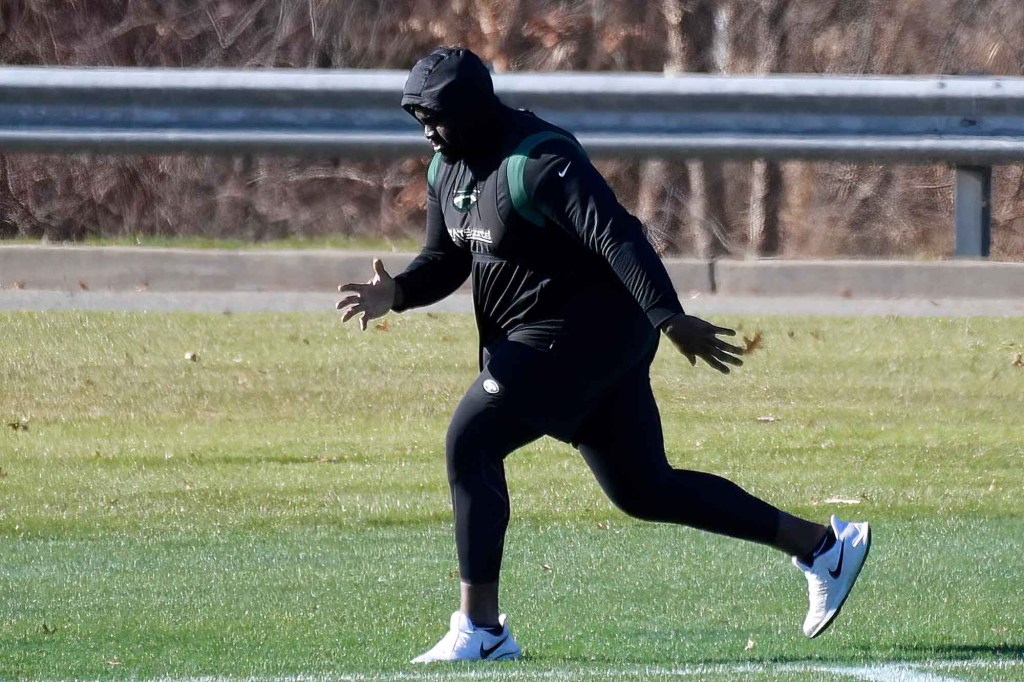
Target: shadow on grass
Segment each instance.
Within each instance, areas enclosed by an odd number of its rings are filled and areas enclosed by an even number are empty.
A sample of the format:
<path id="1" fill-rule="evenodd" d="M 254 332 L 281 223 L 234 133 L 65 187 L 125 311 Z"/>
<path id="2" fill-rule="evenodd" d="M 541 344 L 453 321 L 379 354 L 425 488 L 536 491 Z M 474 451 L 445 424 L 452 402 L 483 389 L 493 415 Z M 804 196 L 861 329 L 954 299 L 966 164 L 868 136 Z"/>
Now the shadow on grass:
<path id="1" fill-rule="evenodd" d="M 1024 643 L 1004 643 L 991 645 L 969 644 L 949 644 L 914 646 L 908 646 L 904 645 L 893 647 L 893 651 L 905 654 L 910 658 L 960 660 L 985 657 L 1007 657 L 1024 659 Z"/>
<path id="2" fill-rule="evenodd" d="M 691 659 L 653 661 L 650 657 L 638 656 L 587 656 L 583 657 L 534 655 L 527 650 L 522 659 L 534 664 L 575 666 L 586 667 L 601 666 L 613 668 L 617 666 L 647 666 L 662 667 L 667 669 L 712 668 L 720 667 L 727 668 L 739 666 L 771 666 L 837 664 L 850 663 L 845 659 L 817 658 L 798 655 L 778 655 L 760 658 L 739 659 L 735 656 L 709 657 L 699 657 Z"/>
<path id="3" fill-rule="evenodd" d="M 960 661 L 978 659 L 1014 659 L 1024 661 L 1024 643 L 1006 643 L 993 645 L 953 644 L 921 646 L 899 645 L 882 652 L 875 650 L 866 655 L 859 657 L 831 656 L 816 657 L 797 654 L 739 660 L 735 657 L 703 657 L 674 663 L 664 662 L 667 667 L 710 667 L 744 665 L 756 666 L 883 664 L 897 662 L 912 663 L 916 661 Z M 585 658 L 532 656 L 527 654 L 524 658 L 534 663 L 573 665 L 640 665 L 652 663 L 648 658 L 624 658 L 620 656 L 593 656 Z"/>

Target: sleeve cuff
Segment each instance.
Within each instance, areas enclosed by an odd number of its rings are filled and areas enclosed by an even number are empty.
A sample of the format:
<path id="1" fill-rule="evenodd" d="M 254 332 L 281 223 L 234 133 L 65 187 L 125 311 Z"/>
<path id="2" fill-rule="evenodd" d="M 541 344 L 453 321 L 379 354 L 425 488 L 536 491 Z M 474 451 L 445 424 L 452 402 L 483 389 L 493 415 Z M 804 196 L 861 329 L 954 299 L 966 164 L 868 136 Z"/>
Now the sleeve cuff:
<path id="1" fill-rule="evenodd" d="M 401 273 L 393 278 L 396 286 L 395 301 L 391 307 L 392 312 L 403 312 L 414 306 L 408 304 L 401 281 L 403 277 Z"/>
<path id="2" fill-rule="evenodd" d="M 662 324 L 675 315 L 684 312 L 682 306 L 676 301 L 674 306 L 670 304 L 660 304 L 647 310 L 646 313 L 651 323 L 654 328 L 660 330 Z"/>

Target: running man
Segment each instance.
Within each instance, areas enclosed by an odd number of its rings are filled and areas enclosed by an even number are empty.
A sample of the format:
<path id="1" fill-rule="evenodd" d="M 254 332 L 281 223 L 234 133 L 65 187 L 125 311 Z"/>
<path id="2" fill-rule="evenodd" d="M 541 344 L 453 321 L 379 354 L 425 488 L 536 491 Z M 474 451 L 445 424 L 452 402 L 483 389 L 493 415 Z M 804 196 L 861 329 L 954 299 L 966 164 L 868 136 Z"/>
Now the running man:
<path id="1" fill-rule="evenodd" d="M 465 48 L 440 48 L 419 61 L 408 76 L 401 104 L 420 123 L 435 152 L 427 173 L 427 219 L 425 247 L 407 269 L 393 279 L 376 259 L 370 283 L 340 285 L 343 322 L 359 315 L 361 328 L 384 314 L 432 304 L 454 292 L 470 275 L 480 344 L 480 373 L 454 411 L 445 446 L 461 582 L 460 604 L 443 639 L 413 662 L 518 658 L 521 653 L 498 606 L 499 573 L 510 510 L 503 461 L 507 455 L 546 434 L 575 446 L 612 502 L 632 517 L 684 525 L 773 547 L 791 556 L 808 580 L 810 605 L 802 630 L 815 638 L 831 624 L 851 590 L 868 553 L 870 538 L 867 523 L 844 523 L 833 516 L 826 526 L 785 513 L 716 475 L 672 468 L 666 457 L 659 414 L 648 375 L 662 333 L 694 365 L 698 358 L 723 374 L 740 365 L 743 349 L 718 338 L 736 333 L 684 313 L 667 272 L 636 219 L 621 206 L 574 136 L 526 111 L 509 109 L 495 96 L 489 71 L 477 56 Z"/>

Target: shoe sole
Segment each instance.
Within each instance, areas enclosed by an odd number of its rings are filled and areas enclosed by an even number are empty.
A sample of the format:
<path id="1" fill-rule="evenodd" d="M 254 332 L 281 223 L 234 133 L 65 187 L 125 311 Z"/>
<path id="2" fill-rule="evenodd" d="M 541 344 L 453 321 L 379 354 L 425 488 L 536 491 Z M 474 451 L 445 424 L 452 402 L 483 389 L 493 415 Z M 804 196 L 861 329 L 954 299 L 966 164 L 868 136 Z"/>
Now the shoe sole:
<path id="1" fill-rule="evenodd" d="M 817 637 L 824 633 L 837 618 L 843 606 L 855 587 L 856 583 L 869 555 L 871 546 L 871 531 L 869 526 L 867 530 L 866 539 L 867 544 L 863 559 L 856 571 L 851 582 L 850 588 L 847 592 L 831 616 L 819 627 L 820 628 L 808 637 L 812 639 Z"/>
<path id="2" fill-rule="evenodd" d="M 421 665 L 435 663 L 479 662 L 487 662 L 502 661 L 517 660 L 521 659 L 522 654 L 519 652 L 510 652 L 508 653 L 483 659 L 440 659 L 420 660 L 414 659 L 410 661 L 412 664 Z"/>
<path id="3" fill-rule="evenodd" d="M 508 653 L 503 655 L 483 660 L 493 661 L 506 660 L 519 660 L 521 657 L 521 653 L 513 652 Z"/>

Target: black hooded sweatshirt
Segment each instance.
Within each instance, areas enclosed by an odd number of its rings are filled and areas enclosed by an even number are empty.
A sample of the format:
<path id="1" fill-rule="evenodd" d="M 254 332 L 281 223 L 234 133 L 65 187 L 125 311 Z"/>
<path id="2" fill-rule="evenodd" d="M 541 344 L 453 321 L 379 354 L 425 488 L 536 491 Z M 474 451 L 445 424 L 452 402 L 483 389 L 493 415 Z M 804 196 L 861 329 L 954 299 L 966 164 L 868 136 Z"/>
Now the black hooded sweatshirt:
<path id="1" fill-rule="evenodd" d="M 639 326 L 656 335 L 656 328 L 682 309 L 667 272 L 636 219 L 620 203 L 573 136 L 527 111 L 506 108 L 495 95 L 489 72 L 476 55 L 462 48 L 441 48 L 418 62 L 408 77 L 401 105 L 411 112 L 416 105 L 436 112 L 461 134 L 471 152 L 456 161 L 435 153 L 428 172 L 426 242 L 420 254 L 396 280 L 401 292 L 395 311 L 428 305 L 453 293 L 471 274 L 475 313 L 483 347 L 516 333 L 538 347 L 552 347 L 559 336 L 581 328 L 602 334 L 600 324 Z M 591 318 L 598 326 L 571 323 L 577 318 Z"/>

